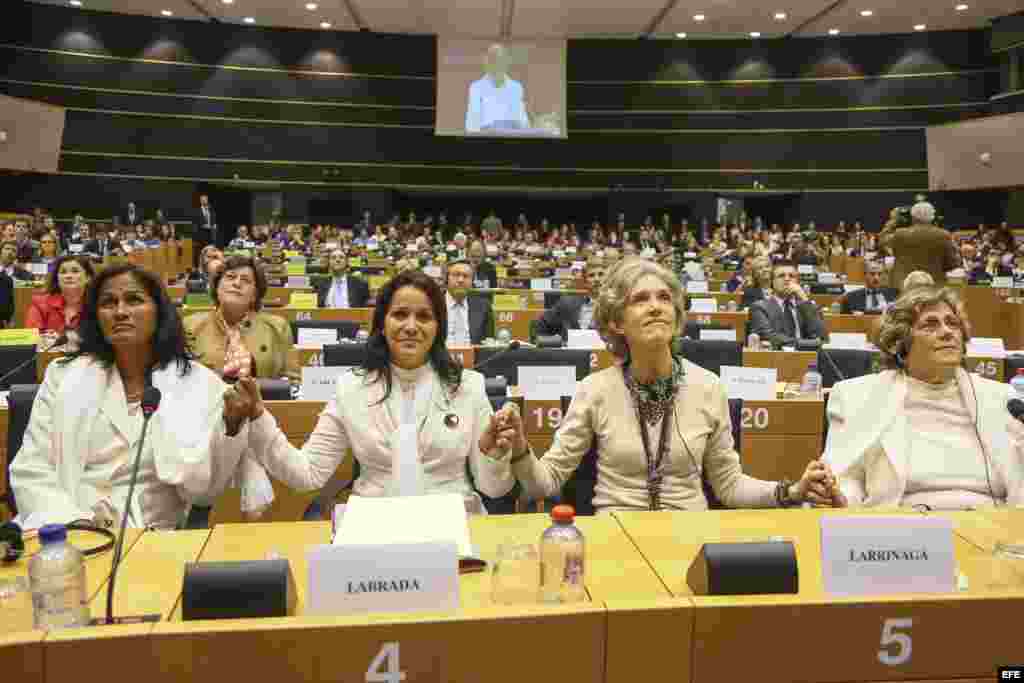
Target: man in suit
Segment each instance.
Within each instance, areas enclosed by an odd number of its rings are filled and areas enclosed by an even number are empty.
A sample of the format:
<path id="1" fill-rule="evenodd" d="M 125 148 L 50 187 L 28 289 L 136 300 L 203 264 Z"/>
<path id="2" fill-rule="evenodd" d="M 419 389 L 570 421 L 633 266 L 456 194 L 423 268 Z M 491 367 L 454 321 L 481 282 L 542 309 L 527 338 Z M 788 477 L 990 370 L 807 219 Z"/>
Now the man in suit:
<path id="1" fill-rule="evenodd" d="M 897 289 L 890 287 L 881 287 L 881 280 L 884 267 L 882 263 L 875 261 L 867 263 L 865 275 L 865 288 L 856 290 L 843 297 L 841 304 L 841 311 L 844 315 L 858 312 L 875 314 L 882 313 L 888 305 L 895 301 L 899 294 Z"/>
<path id="2" fill-rule="evenodd" d="M 5 328 L 9 326 L 14 315 L 15 309 L 14 286 L 14 281 L 12 277 L 5 272 L 0 271 L 0 327 Z"/>
<path id="3" fill-rule="evenodd" d="M 95 231 L 96 237 L 84 244 L 83 251 L 87 253 L 94 254 L 102 258 L 112 255 L 115 252 L 121 252 L 121 245 L 119 241 L 110 239 L 106 229 L 103 225 L 98 225 Z"/>
<path id="4" fill-rule="evenodd" d="M 483 242 L 477 238 L 471 242 L 468 252 L 468 259 L 473 267 L 474 271 L 474 278 L 473 287 L 478 289 L 487 288 L 497 288 L 497 274 L 495 264 L 485 260 L 485 250 Z"/>
<path id="5" fill-rule="evenodd" d="M 136 226 L 142 223 L 142 216 L 141 211 L 138 210 L 135 203 L 130 201 L 124 213 L 125 221 L 125 225 L 130 226 Z"/>
<path id="6" fill-rule="evenodd" d="M 493 335 L 494 325 L 494 314 L 489 300 L 483 297 L 469 297 L 468 290 L 473 284 L 473 267 L 469 261 L 459 260 L 448 265 L 446 299 L 448 323 L 446 344 L 451 345 L 481 344 L 482 340 Z"/>
<path id="7" fill-rule="evenodd" d="M 827 335 L 825 324 L 814 303 L 800 284 L 796 265 L 790 261 L 778 261 L 772 267 L 772 295 L 765 299 L 754 303 L 750 309 L 750 316 L 751 333 L 758 334 L 761 339 L 770 341 L 774 347 L 795 346 L 798 339 L 816 339 L 823 340 Z"/>
<path id="8" fill-rule="evenodd" d="M 957 268 L 960 264 L 960 258 L 951 236 L 947 231 L 934 225 L 935 211 L 933 204 L 924 201 L 914 204 L 911 210 L 912 223 L 909 227 L 899 228 L 889 224 L 880 234 L 880 245 L 891 249 L 895 259 L 890 276 L 890 282 L 900 288 L 908 273 L 918 270 L 929 272 L 938 287 L 946 284 L 946 272 Z"/>
<path id="9" fill-rule="evenodd" d="M 321 280 L 317 287 L 318 301 L 318 306 L 322 308 L 366 308 L 370 296 L 368 284 L 363 278 L 349 276 L 349 259 L 342 249 L 333 249 L 329 257 L 329 266 L 331 278 Z"/>
<path id="10" fill-rule="evenodd" d="M 209 201 L 209 196 L 203 193 L 200 197 L 200 205 L 194 219 L 193 252 L 196 266 L 198 263 L 198 256 L 204 247 L 211 244 L 219 246 L 217 231 L 216 215 Z"/>
<path id="11" fill-rule="evenodd" d="M 536 331 L 538 335 L 547 336 L 559 335 L 566 343 L 569 329 L 593 329 L 594 302 L 591 297 L 597 291 L 604 276 L 604 268 L 599 264 L 593 263 L 588 265 L 585 275 L 590 294 L 586 296 L 562 296 L 553 307 L 547 310 L 536 323 Z"/>
<path id="12" fill-rule="evenodd" d="M 14 280 L 30 282 L 34 279 L 33 275 L 28 271 L 18 266 L 17 261 L 17 244 L 13 241 L 4 241 L 0 247 L 0 272 Z"/>

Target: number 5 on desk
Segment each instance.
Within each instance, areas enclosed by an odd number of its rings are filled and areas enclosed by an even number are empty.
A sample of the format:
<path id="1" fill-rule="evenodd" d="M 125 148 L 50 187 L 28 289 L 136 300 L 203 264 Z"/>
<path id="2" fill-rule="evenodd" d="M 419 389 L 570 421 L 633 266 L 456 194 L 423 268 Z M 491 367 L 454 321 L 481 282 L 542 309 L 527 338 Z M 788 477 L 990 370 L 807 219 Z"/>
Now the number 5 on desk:
<path id="1" fill-rule="evenodd" d="M 881 663 L 890 666 L 896 666 L 904 664 L 910 660 L 912 652 L 912 641 L 909 634 L 897 631 L 897 629 L 909 630 L 913 624 L 913 620 L 909 618 L 902 619 L 886 619 L 883 625 L 881 640 L 882 649 L 878 652 L 878 658 Z M 891 645 L 896 645 L 894 654 Z"/>
<path id="2" fill-rule="evenodd" d="M 400 670 L 399 652 L 401 645 L 397 642 L 387 642 L 382 645 L 380 650 L 370 664 L 367 670 L 365 679 L 367 683 L 399 683 L 406 680 L 406 674 Z M 386 666 L 386 671 L 382 669 Z"/>

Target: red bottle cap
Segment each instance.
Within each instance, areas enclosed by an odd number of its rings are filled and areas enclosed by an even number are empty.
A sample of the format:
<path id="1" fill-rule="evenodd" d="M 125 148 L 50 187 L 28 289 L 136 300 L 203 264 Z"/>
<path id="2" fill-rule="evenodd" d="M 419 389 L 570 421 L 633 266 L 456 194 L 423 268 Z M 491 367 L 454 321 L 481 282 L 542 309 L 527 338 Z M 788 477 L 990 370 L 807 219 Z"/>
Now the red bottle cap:
<path id="1" fill-rule="evenodd" d="M 575 512 L 573 506 L 561 504 L 554 507 L 551 511 L 551 519 L 557 522 L 571 522 L 574 520 Z"/>

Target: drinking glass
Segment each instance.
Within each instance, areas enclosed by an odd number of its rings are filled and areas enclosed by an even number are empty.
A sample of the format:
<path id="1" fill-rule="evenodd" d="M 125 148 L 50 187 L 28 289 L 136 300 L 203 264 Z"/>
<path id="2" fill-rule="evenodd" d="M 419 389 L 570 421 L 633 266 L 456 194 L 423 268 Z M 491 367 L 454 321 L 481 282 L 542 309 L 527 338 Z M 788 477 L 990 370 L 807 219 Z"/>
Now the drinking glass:
<path id="1" fill-rule="evenodd" d="M 492 601 L 496 604 L 530 604 L 539 602 L 540 576 L 539 554 L 536 546 L 531 544 L 509 543 L 499 546 L 497 556 L 492 568 Z"/>

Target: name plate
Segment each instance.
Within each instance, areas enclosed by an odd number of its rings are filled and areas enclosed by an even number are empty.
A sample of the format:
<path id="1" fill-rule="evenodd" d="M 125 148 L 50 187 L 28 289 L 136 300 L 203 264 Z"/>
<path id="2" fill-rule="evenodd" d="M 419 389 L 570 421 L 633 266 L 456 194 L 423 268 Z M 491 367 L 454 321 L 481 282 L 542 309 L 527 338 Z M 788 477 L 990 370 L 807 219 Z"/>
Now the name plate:
<path id="1" fill-rule="evenodd" d="M 686 291 L 691 294 L 698 293 L 709 293 L 708 284 L 707 280 L 697 281 L 692 280 L 687 282 Z"/>
<path id="2" fill-rule="evenodd" d="M 44 276 L 48 274 L 48 270 L 49 264 L 40 262 L 41 263 L 32 263 L 28 264 L 28 268 L 31 273 L 35 275 L 42 275 Z"/>
<path id="3" fill-rule="evenodd" d="M 518 382 L 524 398 L 529 401 L 547 400 L 558 401 L 563 396 L 575 396 L 576 372 L 575 367 L 569 366 L 550 367 L 538 366 L 519 366 L 518 371 Z"/>
<path id="4" fill-rule="evenodd" d="M 316 292 L 292 292 L 289 301 L 289 306 L 293 308 L 318 308 L 318 301 Z M 291 282 L 293 278 L 289 278 L 289 287 L 293 286 Z"/>
<path id="5" fill-rule="evenodd" d="M 733 342 L 737 341 L 736 329 L 699 329 L 699 336 L 700 340 L 720 340 Z"/>
<path id="6" fill-rule="evenodd" d="M 301 391 L 302 399 L 308 401 L 329 401 L 335 398 L 338 379 L 342 374 L 349 371 L 351 367 L 343 366 L 303 366 L 301 370 Z"/>
<path id="7" fill-rule="evenodd" d="M 729 398 L 740 398 L 746 401 L 759 401 L 774 400 L 776 396 L 776 384 L 778 377 L 778 370 L 774 368 L 762 368 L 727 366 L 722 365 L 720 371 L 720 376 Z"/>
<path id="8" fill-rule="evenodd" d="M 815 266 L 808 264 L 799 264 L 797 268 L 798 268 L 798 273 L 804 275 L 815 274 Z"/>
<path id="9" fill-rule="evenodd" d="M 334 344 L 338 344 L 338 330 L 335 328 L 317 328 L 297 327 L 297 343 L 300 345 L 313 345 Z"/>
<path id="10" fill-rule="evenodd" d="M 567 347 L 574 349 L 605 349 L 606 345 L 604 341 L 597 330 L 589 329 L 571 329 L 567 331 Z"/>
<path id="11" fill-rule="evenodd" d="M 313 547 L 307 551 L 309 574 L 307 615 L 334 615 L 358 612 L 407 612 L 429 610 L 453 610 L 459 607 L 457 545 L 453 542 L 371 545 L 329 545 Z"/>
<path id="12" fill-rule="evenodd" d="M 716 313 L 718 309 L 717 301 L 712 298 L 703 298 L 699 299 L 691 299 L 691 313 Z M 707 282 L 702 283 L 706 289 Z"/>
<path id="13" fill-rule="evenodd" d="M 423 272 L 430 277 L 434 278 L 438 278 L 442 277 L 441 267 L 437 265 L 429 265 L 422 268 Z"/>
<path id="14" fill-rule="evenodd" d="M 828 348 L 851 349 L 863 349 L 867 348 L 867 337 L 865 333 L 836 333 L 834 332 L 829 334 L 829 341 Z"/>
<path id="15" fill-rule="evenodd" d="M 973 337 L 968 341 L 966 351 L 968 355 L 976 355 L 1002 357 L 1006 352 L 1003 338 L 993 338 Z"/>
<path id="16" fill-rule="evenodd" d="M 530 282 L 530 286 L 531 290 L 552 290 L 552 280 L 549 278 L 532 278 Z"/>
<path id="17" fill-rule="evenodd" d="M 1013 287 L 1013 276 L 997 276 L 992 279 L 991 284 L 991 288 L 997 288 L 1008 289 Z"/>
<path id="18" fill-rule="evenodd" d="M 522 301 L 519 294 L 495 294 L 493 298 L 493 309 L 518 309 L 522 307 Z"/>
<path id="19" fill-rule="evenodd" d="M 822 568 L 825 591 L 833 595 L 851 596 L 896 593 L 949 593 L 955 590 L 955 564 L 952 520 L 935 517 L 837 516 L 823 516 L 821 521 Z"/>
<path id="20" fill-rule="evenodd" d="M 40 340 L 40 331 L 36 328 L 14 328 L 10 329 L 0 329 L 0 346 L 27 345 L 37 345 Z"/>

